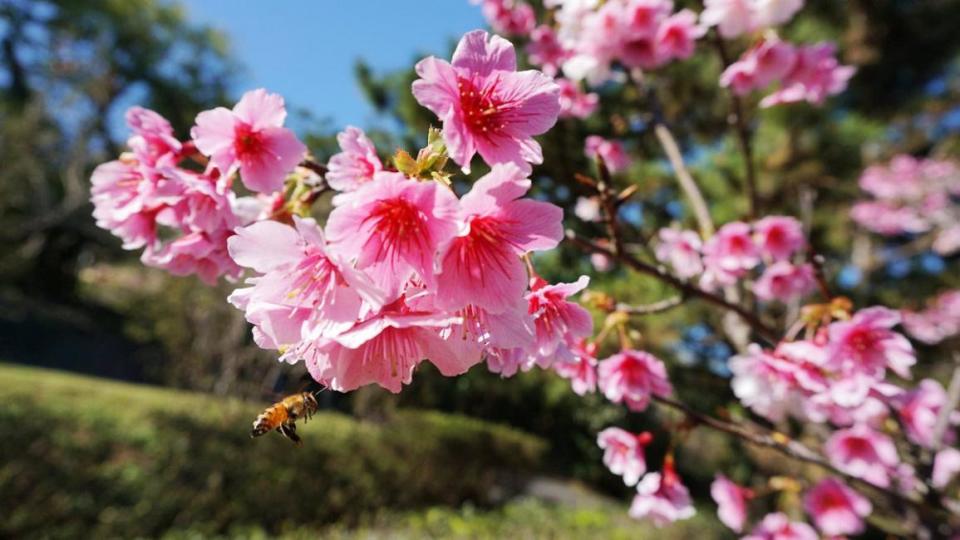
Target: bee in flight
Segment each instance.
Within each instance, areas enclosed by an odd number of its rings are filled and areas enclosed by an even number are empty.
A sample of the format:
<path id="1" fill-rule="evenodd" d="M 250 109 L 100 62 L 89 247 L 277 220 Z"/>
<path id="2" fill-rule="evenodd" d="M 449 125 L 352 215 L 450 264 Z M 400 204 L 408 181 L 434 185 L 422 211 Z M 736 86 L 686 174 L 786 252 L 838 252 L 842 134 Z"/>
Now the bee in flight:
<path id="1" fill-rule="evenodd" d="M 302 444 L 301 438 L 296 434 L 296 421 L 300 419 L 308 420 L 320 408 L 315 392 L 302 392 L 289 396 L 265 409 L 253 423 L 253 428 L 251 432 L 251 437 L 258 437 L 270 431 L 275 430 L 298 445 Z"/>

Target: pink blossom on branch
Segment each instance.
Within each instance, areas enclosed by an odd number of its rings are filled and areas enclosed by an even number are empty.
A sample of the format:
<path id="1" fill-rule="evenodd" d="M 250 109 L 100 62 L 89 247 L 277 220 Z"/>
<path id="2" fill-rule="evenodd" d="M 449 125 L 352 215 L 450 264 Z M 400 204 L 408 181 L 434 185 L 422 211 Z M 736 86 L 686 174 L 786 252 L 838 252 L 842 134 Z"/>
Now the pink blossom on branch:
<path id="1" fill-rule="evenodd" d="M 583 92 L 577 83 L 568 79 L 559 78 L 555 81 L 559 85 L 560 91 L 559 97 L 560 101 L 560 118 L 578 118 L 583 119 L 589 117 L 595 112 L 599 105 L 599 98 L 597 94 Z"/>
<path id="2" fill-rule="evenodd" d="M 755 238 L 763 256 L 774 261 L 781 261 L 790 259 L 793 255 L 805 249 L 806 245 L 806 237 L 801 223 L 793 217 L 779 216 L 768 216 L 754 223 Z"/>
<path id="3" fill-rule="evenodd" d="M 829 536 L 855 535 L 863 532 L 865 528 L 864 518 L 872 512 L 872 505 L 867 499 L 835 478 L 828 478 L 821 481 L 808 492 L 804 498 L 804 507 L 822 533 Z"/>
<path id="4" fill-rule="evenodd" d="M 642 411 L 646 409 L 652 396 L 667 397 L 672 393 L 672 387 L 668 379 L 666 368 L 662 361 L 647 352 L 631 350 L 626 350 L 600 362 L 598 370 L 598 386 L 608 400 L 614 403 L 625 403 L 632 411 Z"/>
<path id="5" fill-rule="evenodd" d="M 780 89 L 760 101 L 760 107 L 768 107 L 784 104 L 806 101 L 815 105 L 820 105 L 830 96 L 838 94 L 845 90 L 849 81 L 855 73 L 856 69 L 850 66 L 841 65 L 835 56 L 837 47 L 832 43 L 826 42 L 798 48 L 796 60 L 790 72 L 785 75 Z"/>
<path id="6" fill-rule="evenodd" d="M 455 235 L 458 201 L 451 191 L 435 182 L 418 182 L 395 172 L 378 172 L 372 181 L 351 192 L 341 195 L 337 206 L 329 216 L 326 226 L 327 235 L 333 250 L 355 263 L 358 269 L 365 270 L 377 285 L 385 291 L 390 299 L 396 299 L 411 279 L 419 280 L 432 290 L 436 288 L 434 257 L 439 246 L 445 244 Z"/>
<path id="7" fill-rule="evenodd" d="M 862 375 L 879 380 L 883 378 L 886 368 L 890 368 L 901 377 L 910 378 L 910 367 L 917 362 L 912 345 L 904 336 L 891 329 L 900 322 L 900 313 L 883 307 L 872 307 L 860 310 L 848 321 L 839 321 L 831 323 L 828 329 L 830 343 L 827 362 L 828 367 L 847 375 Z"/>
<path id="8" fill-rule="evenodd" d="M 865 425 L 858 425 L 851 428 L 835 431 L 824 445 L 824 450 L 831 463 L 841 471 L 881 487 L 888 487 L 891 482 L 891 477 L 900 462 L 894 443 L 889 437 Z"/>
<path id="9" fill-rule="evenodd" d="M 460 200 L 458 220 L 459 232 L 440 246 L 440 262 L 441 268 L 437 286 L 437 303 L 443 309 L 456 310 L 471 304 L 493 313 L 499 313 L 514 306 L 523 295 L 528 283 L 526 270 L 520 257 L 525 253 L 553 249 L 562 238 L 562 209 L 552 204 L 520 198 L 529 190 L 531 183 L 524 172 L 513 164 L 494 165 L 491 172 L 476 182 L 471 190 Z"/>
<path id="10" fill-rule="evenodd" d="M 363 131 L 353 126 L 349 126 L 337 135 L 338 143 L 342 151 L 332 156 L 328 162 L 328 171 L 325 178 L 330 187 L 339 191 L 352 191 L 362 184 L 372 181 L 375 173 L 382 171 L 383 167 L 373 144 Z"/>
<path id="11" fill-rule="evenodd" d="M 947 393 L 939 382 L 931 379 L 924 379 L 912 390 L 899 397 L 895 402 L 899 415 L 908 437 L 914 443 L 931 449 L 940 443 L 953 443 L 954 433 L 948 430 L 944 435 L 946 440 L 940 441 L 935 441 L 935 428 L 943 407 L 949 403 Z M 948 419 L 948 426 L 960 423 L 960 411 L 954 411 Z"/>
<path id="12" fill-rule="evenodd" d="M 742 532 L 748 516 L 747 504 L 754 495 L 752 490 L 738 485 L 722 475 L 717 475 L 711 486 L 711 496 L 718 506 L 718 517 L 723 524 L 738 533 Z"/>
<path id="13" fill-rule="evenodd" d="M 809 264 L 797 265 L 784 261 L 780 261 L 766 268 L 761 276 L 753 286 L 753 291 L 760 300 L 787 302 L 805 296 L 814 290 L 816 284 L 813 266 Z"/>
<path id="14" fill-rule="evenodd" d="M 818 537 L 815 530 L 808 524 L 801 522 L 792 522 L 787 515 L 779 512 L 769 514 L 753 529 L 749 535 L 743 537 L 743 540 L 817 540 Z"/>
<path id="15" fill-rule="evenodd" d="M 541 278 L 535 277 L 531 279 L 531 289 L 527 296 L 529 312 L 534 318 L 536 337 L 535 348 L 531 352 L 541 363 L 549 365 L 556 360 L 563 361 L 573 360 L 572 347 L 583 338 L 589 337 L 593 331 L 593 319 L 589 312 L 578 304 L 566 300 L 587 287 L 590 279 L 586 276 L 581 276 L 575 283 L 566 283 L 550 284 Z"/>
<path id="16" fill-rule="evenodd" d="M 696 512 L 688 490 L 682 483 L 674 468 L 672 457 L 668 456 L 665 460 L 661 473 L 649 473 L 637 484 L 637 492 L 630 506 L 629 513 L 631 518 L 649 520 L 655 527 L 662 527 L 676 521 L 687 519 L 694 516 Z"/>
<path id="17" fill-rule="evenodd" d="M 621 142 L 613 140 L 608 140 L 596 135 L 590 135 L 585 140 L 585 153 L 588 158 L 593 159 L 602 159 L 609 172 L 616 173 L 626 170 L 630 165 L 630 159 Z"/>
<path id="18" fill-rule="evenodd" d="M 523 167 L 542 162 L 542 150 L 532 136 L 543 134 L 554 125 L 560 112 L 559 87 L 549 78 L 537 71 L 516 72 L 516 56 L 513 45 L 501 37 L 478 30 L 467 33 L 461 40 L 450 63 L 433 57 L 426 58 L 416 65 L 416 71 L 420 78 L 412 84 L 413 93 L 418 102 L 438 116 L 443 123 L 443 136 L 452 159 L 468 172 L 473 157 L 477 152 L 489 165 L 511 162 Z"/>
<path id="19" fill-rule="evenodd" d="M 597 445 L 604 450 L 603 463 L 612 473 L 621 476 L 626 486 L 635 486 L 646 472 L 646 462 L 644 449 L 652 440 L 652 435 L 648 432 L 636 434 L 614 427 L 604 429 L 597 435 Z"/>
<path id="20" fill-rule="evenodd" d="M 553 370 L 562 377 L 571 381 L 573 391 L 578 395 L 582 396 L 596 391 L 597 383 L 597 360 L 595 356 L 597 348 L 595 344 L 589 344 L 582 338 L 570 349 L 574 358 L 570 360 L 561 360 L 553 363 Z"/>
<path id="21" fill-rule="evenodd" d="M 273 192 L 282 188 L 287 174 L 291 172 L 304 156 L 306 148 L 289 129 L 282 127 L 286 114 L 283 98 L 276 94 L 271 94 L 262 89 L 246 92 L 232 110 L 221 107 L 199 113 L 191 133 L 198 150 L 211 158 L 211 163 L 218 168 L 224 177 L 228 177 L 239 169 L 242 181 L 249 190 L 260 192 Z"/>
<path id="22" fill-rule="evenodd" d="M 656 247 L 655 254 L 659 261 L 672 267 L 675 274 L 684 279 L 689 279 L 703 272 L 704 268 L 701 256 L 702 243 L 699 235 L 695 232 L 687 230 L 679 230 L 668 228 L 663 228 L 658 232 L 659 242 Z"/>

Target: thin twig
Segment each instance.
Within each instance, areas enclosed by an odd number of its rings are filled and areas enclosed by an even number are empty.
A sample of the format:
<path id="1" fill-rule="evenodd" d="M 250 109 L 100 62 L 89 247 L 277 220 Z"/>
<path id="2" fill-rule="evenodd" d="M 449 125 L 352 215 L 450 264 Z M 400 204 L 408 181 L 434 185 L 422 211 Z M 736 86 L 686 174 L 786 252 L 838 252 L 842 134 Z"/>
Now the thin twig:
<path id="1" fill-rule="evenodd" d="M 679 183 L 693 209 L 702 237 L 706 239 L 712 236 L 715 229 L 705 200 L 696 183 L 686 167 L 676 140 L 664 123 L 657 122 L 654 128 L 655 133 L 673 168 Z"/>
<path id="2" fill-rule="evenodd" d="M 567 230 L 567 239 L 584 250 L 594 253 L 599 253 L 623 263 L 636 271 L 656 278 L 680 291 L 686 296 L 699 298 L 735 313 L 761 337 L 770 343 L 776 343 L 779 339 L 778 332 L 764 323 L 754 314 L 742 306 L 730 302 L 723 297 L 702 289 L 671 274 L 661 267 L 650 265 L 626 253 L 616 254 L 611 250 L 588 239 L 579 237 L 573 230 Z"/>
<path id="3" fill-rule="evenodd" d="M 799 442 L 777 432 L 766 433 L 753 431 L 737 423 L 726 421 L 701 413 L 678 401 L 653 395 L 652 400 L 663 406 L 682 412 L 690 419 L 699 424 L 734 436 L 753 445 L 772 449 L 792 459 L 814 465 L 846 480 L 848 484 L 857 486 L 863 489 L 871 491 L 899 504 L 912 507 L 928 517 L 937 510 L 929 507 L 920 499 L 909 497 L 894 490 L 880 487 L 844 472 L 838 469 L 819 453 Z"/>
<path id="4" fill-rule="evenodd" d="M 682 305 L 684 299 L 682 294 L 656 302 L 639 306 L 633 306 L 628 304 L 622 303 L 617 304 L 616 310 L 633 315 L 648 315 L 662 313 Z"/>

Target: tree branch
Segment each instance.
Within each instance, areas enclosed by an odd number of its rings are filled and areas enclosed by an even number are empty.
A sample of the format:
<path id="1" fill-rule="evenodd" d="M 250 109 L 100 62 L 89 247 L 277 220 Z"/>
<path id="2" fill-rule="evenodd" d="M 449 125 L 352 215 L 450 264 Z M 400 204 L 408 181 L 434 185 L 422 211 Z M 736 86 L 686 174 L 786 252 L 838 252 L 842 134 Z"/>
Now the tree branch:
<path id="1" fill-rule="evenodd" d="M 754 314 L 742 306 L 732 303 L 720 296 L 702 289 L 671 274 L 661 267 L 653 266 L 625 253 L 616 254 L 611 250 L 588 239 L 579 237 L 571 230 L 567 230 L 567 239 L 579 247 L 589 252 L 603 254 L 612 259 L 620 261 L 636 271 L 656 278 L 680 291 L 687 296 L 701 299 L 735 313 L 761 337 L 770 343 L 777 343 L 780 337 L 777 331 L 764 323 Z"/>

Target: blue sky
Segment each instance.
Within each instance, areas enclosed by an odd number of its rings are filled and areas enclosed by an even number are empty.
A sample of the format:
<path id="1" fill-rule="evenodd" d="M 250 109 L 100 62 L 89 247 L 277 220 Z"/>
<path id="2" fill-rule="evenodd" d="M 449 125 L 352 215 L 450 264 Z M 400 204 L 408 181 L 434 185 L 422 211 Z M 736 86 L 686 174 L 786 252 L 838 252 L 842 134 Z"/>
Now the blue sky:
<path id="1" fill-rule="evenodd" d="M 336 126 L 351 124 L 369 126 L 382 124 L 362 97 L 353 79 L 353 64 L 357 58 L 365 58 L 378 73 L 410 66 L 417 56 L 429 54 L 445 55 L 451 43 L 466 31 L 485 26 L 479 8 L 464 0 L 276 0 L 272 1 L 195 0 L 185 3 L 191 20 L 218 28 L 229 36 L 233 55 L 245 68 L 238 78 L 237 95 L 248 89 L 263 87 L 283 95 L 290 108 L 305 108 L 318 118 L 331 118 Z"/>

